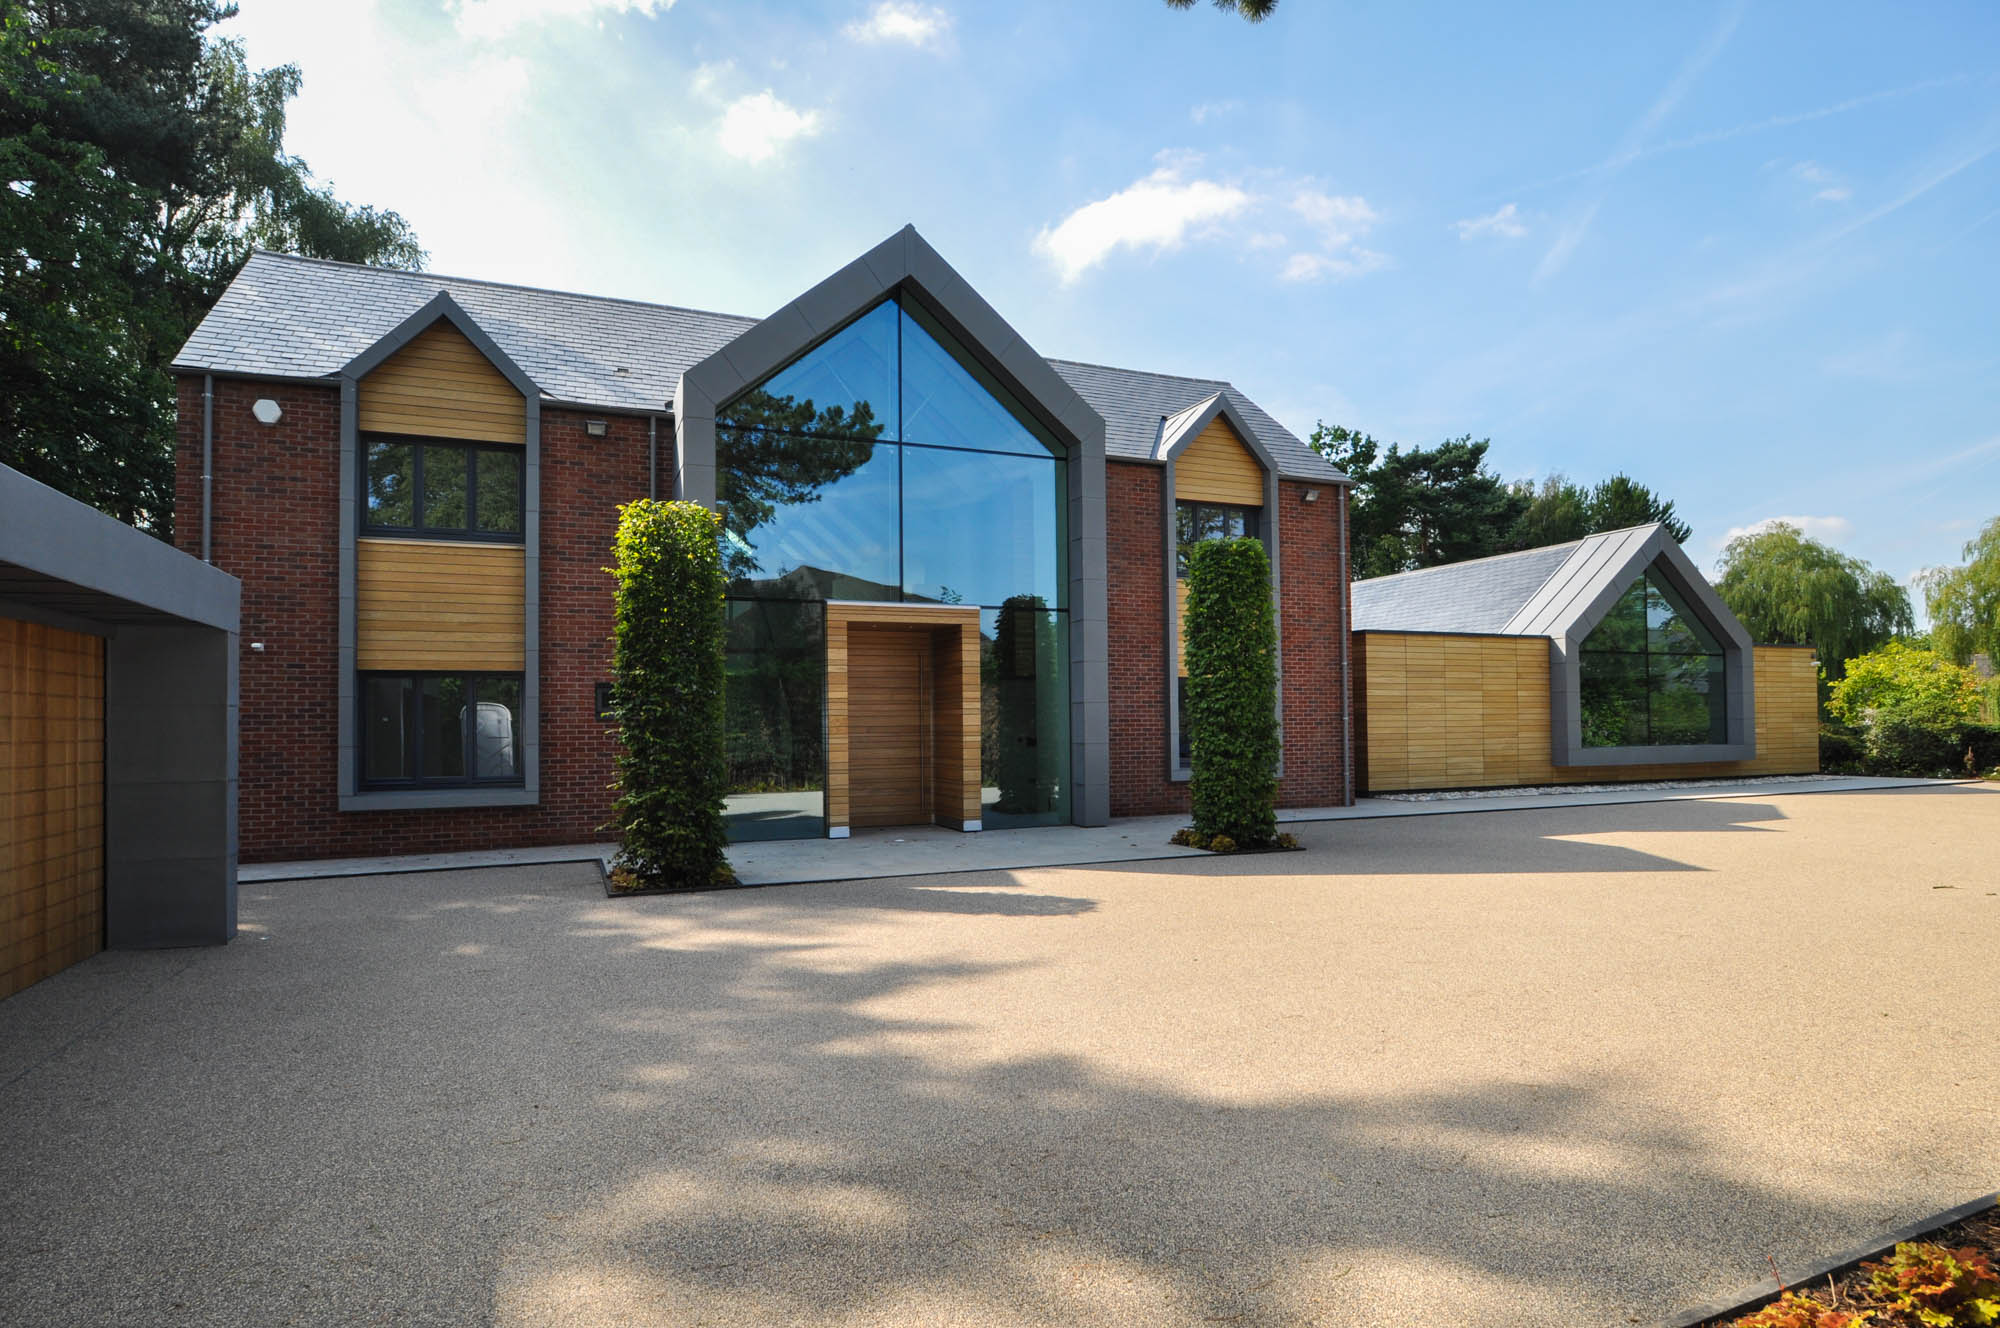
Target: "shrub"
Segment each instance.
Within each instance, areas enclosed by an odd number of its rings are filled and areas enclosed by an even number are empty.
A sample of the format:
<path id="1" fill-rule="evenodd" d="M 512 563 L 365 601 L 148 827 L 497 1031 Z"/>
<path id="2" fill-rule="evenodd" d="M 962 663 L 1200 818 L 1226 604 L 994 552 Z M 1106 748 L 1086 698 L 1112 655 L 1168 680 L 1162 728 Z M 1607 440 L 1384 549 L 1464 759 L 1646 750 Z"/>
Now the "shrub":
<path id="1" fill-rule="evenodd" d="M 1864 736 L 1851 730 L 1822 726 L 1819 735 L 1819 770 L 1828 773 L 1855 773 L 1862 769 L 1866 754 Z"/>
<path id="2" fill-rule="evenodd" d="M 1961 741 L 1965 744 L 1968 773 L 1979 774 L 1991 772 L 2000 767 L 2000 724 L 1974 724 L 1965 726 L 1961 733 Z"/>
<path id="3" fill-rule="evenodd" d="M 1194 830 L 1199 835 L 1230 838 L 1232 847 L 1262 848 L 1274 840 L 1278 740 L 1276 706 L 1276 636 L 1268 560 L 1263 545 L 1252 538 L 1205 541 L 1190 549 L 1185 621 L 1187 688 Z"/>
<path id="4" fill-rule="evenodd" d="M 1749 1315 L 1734 1320 L 1725 1328 L 1859 1328 L 1865 1321 L 1859 1316 L 1827 1307 L 1810 1295 L 1800 1295 L 1787 1291 L 1782 1294 L 1779 1300 Z"/>
<path id="5" fill-rule="evenodd" d="M 1955 730 L 1942 732 L 1898 717 L 1878 718 L 1868 727 L 1866 741 L 1866 772 L 1878 775 L 1947 776 L 1962 773 L 1964 753 Z"/>
<path id="6" fill-rule="evenodd" d="M 1968 1328 L 2000 1322 L 2000 1283 L 1989 1257 L 1970 1247 L 1953 1250 L 1923 1241 L 1900 1243 L 1888 1259 L 1862 1265 L 1868 1276 L 1868 1294 L 1885 1308 L 1911 1316 L 1931 1328 Z"/>
<path id="7" fill-rule="evenodd" d="M 1970 670 L 1930 650 L 1894 642 L 1847 662 L 1845 676 L 1832 684 L 1827 707 L 1830 713 L 1847 724 L 1859 725 L 1875 719 L 1895 719 L 1943 733 L 1978 718 L 1982 703 L 1978 679 Z"/>
<path id="8" fill-rule="evenodd" d="M 730 881 L 722 807 L 727 784 L 724 718 L 724 576 L 719 546 L 720 517 L 696 503 L 641 500 L 621 506 L 615 549 L 616 632 L 613 668 L 622 746 L 617 762 L 615 825 L 622 844 L 615 876 L 622 884 L 653 888 L 702 888 Z"/>

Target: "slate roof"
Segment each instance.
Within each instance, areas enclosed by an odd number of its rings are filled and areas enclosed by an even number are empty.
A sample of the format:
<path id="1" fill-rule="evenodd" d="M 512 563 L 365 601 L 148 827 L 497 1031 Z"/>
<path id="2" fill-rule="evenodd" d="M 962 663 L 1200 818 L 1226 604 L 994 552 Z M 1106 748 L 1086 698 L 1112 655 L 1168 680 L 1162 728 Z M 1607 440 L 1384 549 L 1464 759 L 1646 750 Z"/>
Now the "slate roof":
<path id="1" fill-rule="evenodd" d="M 295 378 L 330 378 L 441 291 L 447 291 L 552 400 L 607 409 L 654 411 L 669 409 L 681 372 L 733 340 L 759 319 L 649 303 L 259 252 L 255 253 L 176 356 L 175 371 Z M 1187 378 L 1051 359 L 1048 363 L 1106 420 L 1108 457 L 1150 461 L 1162 419 L 1220 392 L 1229 400 L 1285 475 L 1336 483 L 1345 476 L 1225 381 Z"/>
<path id="2" fill-rule="evenodd" d="M 1514 635 L 1556 635 L 1563 632 L 1604 578 L 1643 551 L 1662 526 L 1653 524 L 1594 535 L 1581 540 L 1353 582 L 1353 626 L 1358 630 L 1377 630 Z"/>

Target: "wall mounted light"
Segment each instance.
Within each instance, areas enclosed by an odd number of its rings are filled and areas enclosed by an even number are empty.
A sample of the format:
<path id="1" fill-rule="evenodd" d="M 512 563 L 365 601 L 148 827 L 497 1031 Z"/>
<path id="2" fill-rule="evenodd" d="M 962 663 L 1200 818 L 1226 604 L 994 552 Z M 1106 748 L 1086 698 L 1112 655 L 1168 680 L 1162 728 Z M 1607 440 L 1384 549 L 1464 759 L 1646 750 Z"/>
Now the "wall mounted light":
<path id="1" fill-rule="evenodd" d="M 257 421 L 267 426 L 276 424 L 282 417 L 282 410 L 278 402 L 272 399 L 264 398 L 256 401 L 252 407 L 252 413 Z"/>
<path id="2" fill-rule="evenodd" d="M 1316 489 L 1306 489 L 1303 494 L 1303 501 L 1310 503 L 1317 503 L 1320 492 Z"/>
<path id="3" fill-rule="evenodd" d="M 585 420 L 585 428 L 587 436 L 594 438 L 602 438 L 606 436 L 608 429 L 607 422 L 603 420 Z"/>

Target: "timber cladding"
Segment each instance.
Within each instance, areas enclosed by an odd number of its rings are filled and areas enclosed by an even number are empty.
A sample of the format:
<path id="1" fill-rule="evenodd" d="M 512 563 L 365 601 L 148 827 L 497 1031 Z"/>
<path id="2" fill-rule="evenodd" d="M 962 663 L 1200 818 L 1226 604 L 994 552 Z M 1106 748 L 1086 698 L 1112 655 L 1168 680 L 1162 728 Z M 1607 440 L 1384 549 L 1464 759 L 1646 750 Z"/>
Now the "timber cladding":
<path id="1" fill-rule="evenodd" d="M 525 556 L 523 546 L 371 537 L 356 541 L 356 667 L 363 671 L 521 672 L 525 655 Z"/>
<path id="2" fill-rule="evenodd" d="M 1552 764 L 1549 721 L 1550 645 L 1546 637 L 1490 636 L 1363 631 L 1354 634 L 1363 792 L 1650 780 L 1817 772 L 1817 663 L 1810 649 L 1770 646 L 1754 647 L 1757 758 L 1746 761 L 1644 765 L 1556 767 Z"/>
<path id="3" fill-rule="evenodd" d="M 1218 415 L 1174 459 L 1174 484 L 1176 500 L 1209 502 L 1261 508 L 1266 503 L 1264 470 L 1225 419 Z"/>
<path id="4" fill-rule="evenodd" d="M 934 822 L 956 828 L 981 820 L 980 723 L 980 633 L 978 609 L 936 605 L 832 603 L 826 609 L 827 821 L 829 828 Z"/>
<path id="5" fill-rule="evenodd" d="M 102 638 L 0 617 L 0 997 L 4 997 L 100 951 L 104 932 L 104 714 L 105 650 Z"/>
<path id="6" fill-rule="evenodd" d="M 525 443 L 525 402 L 523 396 L 465 335 L 441 319 L 364 377 L 357 388 L 357 420 L 360 431 L 519 444 Z"/>

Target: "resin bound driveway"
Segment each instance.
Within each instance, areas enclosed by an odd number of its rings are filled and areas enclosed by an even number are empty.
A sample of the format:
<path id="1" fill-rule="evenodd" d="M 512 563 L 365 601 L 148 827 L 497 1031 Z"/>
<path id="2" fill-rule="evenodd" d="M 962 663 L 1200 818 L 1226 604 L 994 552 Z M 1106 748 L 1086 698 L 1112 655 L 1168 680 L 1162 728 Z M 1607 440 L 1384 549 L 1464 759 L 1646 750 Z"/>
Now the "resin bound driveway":
<path id="1" fill-rule="evenodd" d="M 1307 853 L 605 901 L 590 866 L 301 882 L 245 888 L 242 939 L 223 950 L 105 955 L 0 1004 L 0 1321 L 8 1324 L 997 1325 L 1086 1324 L 1652 1324 L 1749 1281 L 1990 1190 L 2000 1178 L 1999 786 L 1454 815 L 1302 826 Z"/>

